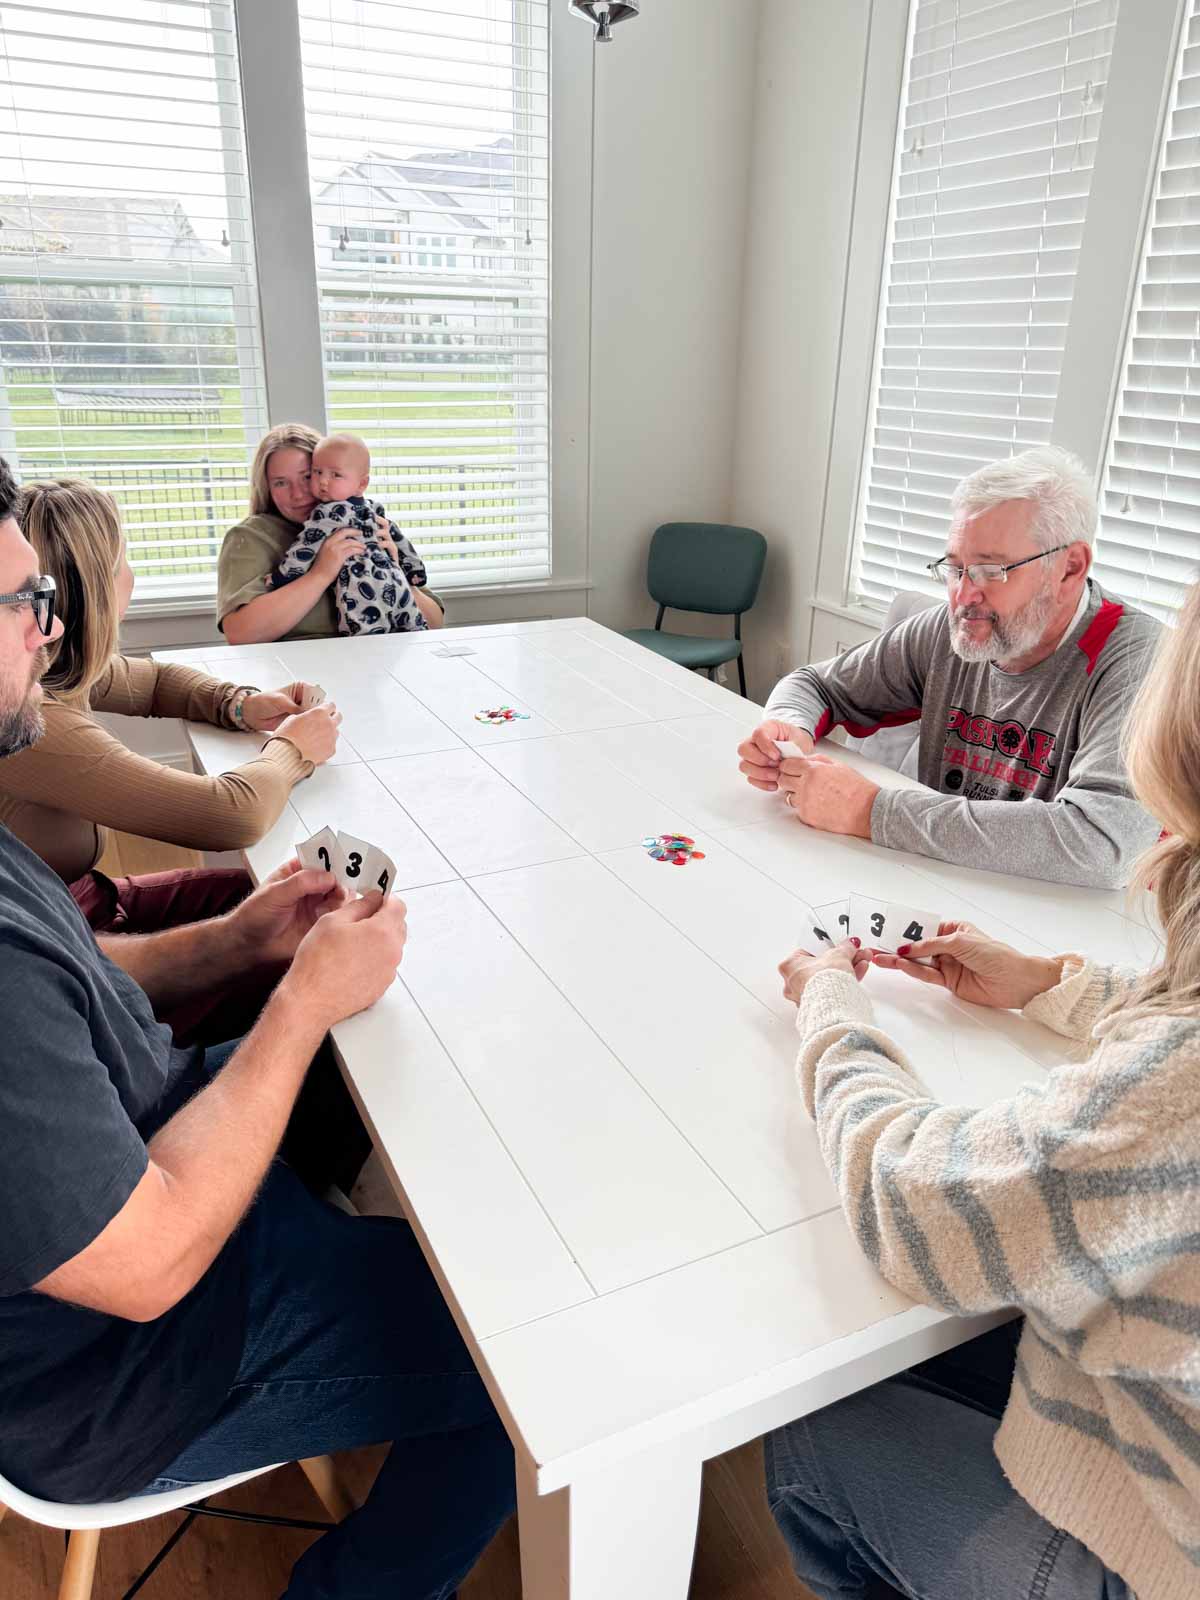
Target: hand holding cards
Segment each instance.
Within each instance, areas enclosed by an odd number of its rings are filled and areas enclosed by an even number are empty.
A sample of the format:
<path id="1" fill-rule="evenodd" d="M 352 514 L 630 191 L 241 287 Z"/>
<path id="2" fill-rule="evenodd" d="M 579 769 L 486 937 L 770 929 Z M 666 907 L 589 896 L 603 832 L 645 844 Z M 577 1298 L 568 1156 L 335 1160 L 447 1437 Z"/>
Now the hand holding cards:
<path id="1" fill-rule="evenodd" d="M 305 841 L 297 845 L 297 855 L 304 866 L 332 872 L 340 885 L 352 893 L 361 894 L 379 891 L 387 899 L 395 880 L 395 865 L 391 858 L 378 847 L 348 834 L 325 827 Z"/>

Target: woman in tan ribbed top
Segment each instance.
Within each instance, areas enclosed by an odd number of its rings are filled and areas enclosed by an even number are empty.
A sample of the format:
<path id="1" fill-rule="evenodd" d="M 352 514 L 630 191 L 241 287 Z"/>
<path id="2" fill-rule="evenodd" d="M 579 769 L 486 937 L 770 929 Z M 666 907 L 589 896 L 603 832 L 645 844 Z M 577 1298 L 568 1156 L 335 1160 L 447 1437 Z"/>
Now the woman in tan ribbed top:
<path id="1" fill-rule="evenodd" d="M 250 881 L 241 871 L 194 871 L 112 881 L 95 871 L 109 827 L 193 848 L 220 851 L 247 846 L 261 837 L 279 816 L 292 787 L 335 751 L 340 713 L 329 703 L 299 713 L 300 683 L 272 694 L 213 679 L 196 670 L 117 654 L 117 635 L 134 587 L 116 505 L 109 495 L 81 481 L 26 484 L 22 504 L 22 529 L 39 554 L 42 570 L 54 577 L 65 630 L 44 681 L 45 735 L 36 745 L 0 764 L 0 820 L 64 878 L 94 928 L 133 931 L 218 913 L 246 893 Z M 229 773 L 213 777 L 175 770 L 131 751 L 96 721 L 94 711 L 197 721 L 273 734 L 261 751 Z"/>

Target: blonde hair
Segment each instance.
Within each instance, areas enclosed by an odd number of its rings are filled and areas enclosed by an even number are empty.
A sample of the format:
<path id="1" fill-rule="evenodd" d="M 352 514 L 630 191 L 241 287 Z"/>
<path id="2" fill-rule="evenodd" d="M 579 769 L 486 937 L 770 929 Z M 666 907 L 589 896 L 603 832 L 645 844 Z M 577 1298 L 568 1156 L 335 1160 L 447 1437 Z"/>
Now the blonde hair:
<path id="1" fill-rule="evenodd" d="M 250 497 L 249 510 L 251 515 L 273 512 L 274 508 L 268 480 L 268 463 L 270 457 L 276 450 L 294 448 L 310 455 L 321 437 L 317 430 L 304 423 L 283 423 L 269 430 L 262 438 L 255 453 L 250 472 Z"/>
<path id="2" fill-rule="evenodd" d="M 1132 889 L 1155 892 L 1166 949 L 1160 965 L 1147 975 L 1125 1003 L 1171 1012 L 1200 1007 L 1200 583 L 1191 589 L 1174 628 L 1166 632 L 1150 671 L 1136 697 L 1125 731 L 1126 763 L 1137 799 L 1161 824 L 1166 834 L 1138 863 Z"/>
<path id="3" fill-rule="evenodd" d="M 21 520 L 24 533 L 37 553 L 40 569 L 54 578 L 56 586 L 56 609 L 64 624 L 63 636 L 48 649 L 52 664 L 42 682 L 61 699 L 83 699 L 106 669 L 117 647 L 120 621 L 117 600 L 117 574 L 123 551 L 123 537 L 117 503 L 104 491 L 77 479 L 27 483 L 23 487 Z"/>

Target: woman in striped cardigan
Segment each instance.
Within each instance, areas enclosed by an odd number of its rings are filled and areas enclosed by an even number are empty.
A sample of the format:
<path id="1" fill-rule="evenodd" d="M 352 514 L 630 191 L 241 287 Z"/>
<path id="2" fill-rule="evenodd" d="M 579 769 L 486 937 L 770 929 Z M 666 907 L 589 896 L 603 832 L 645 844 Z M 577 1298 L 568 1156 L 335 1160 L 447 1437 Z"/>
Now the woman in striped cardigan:
<path id="1" fill-rule="evenodd" d="M 944 924 L 936 937 L 889 956 L 844 943 L 820 958 L 799 951 L 780 966 L 798 1013 L 800 1086 L 855 1237 L 888 1280 L 915 1299 L 961 1315 L 1011 1309 L 1024 1318 L 767 1437 L 768 1497 L 801 1578 L 820 1600 L 1131 1600 L 1194 1600 L 1200 1593 L 1200 845 L 1200 587 L 1165 640 L 1128 723 L 1128 765 L 1138 799 L 1168 830 L 1143 863 L 1139 884 L 1153 888 L 1166 941 L 1160 966 L 1145 974 L 1097 966 L 1083 956 L 1025 957 L 965 924 Z M 1044 1083 L 982 1110 L 936 1103 L 898 1047 L 876 1025 L 863 979 L 876 963 L 979 1004 L 1016 1009 L 1091 1049 L 1086 1061 L 1057 1068 Z"/>

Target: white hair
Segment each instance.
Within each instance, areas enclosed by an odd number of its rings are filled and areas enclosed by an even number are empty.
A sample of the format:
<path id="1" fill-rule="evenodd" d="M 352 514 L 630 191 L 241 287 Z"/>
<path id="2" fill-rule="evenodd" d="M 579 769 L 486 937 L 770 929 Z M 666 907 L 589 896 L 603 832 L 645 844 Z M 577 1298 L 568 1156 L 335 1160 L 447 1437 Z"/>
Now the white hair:
<path id="1" fill-rule="evenodd" d="M 1035 447 L 1007 460 L 990 463 L 961 481 L 951 497 L 951 528 L 955 529 L 1001 504 L 1013 500 L 1028 500 L 1035 505 L 1030 531 L 1039 548 L 1047 550 L 1077 542 L 1093 545 L 1099 512 L 1091 478 L 1079 458 L 1056 446 Z"/>

